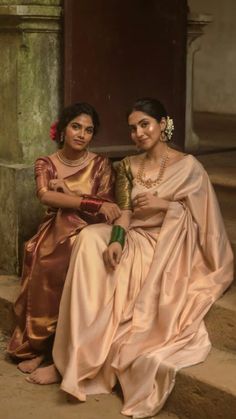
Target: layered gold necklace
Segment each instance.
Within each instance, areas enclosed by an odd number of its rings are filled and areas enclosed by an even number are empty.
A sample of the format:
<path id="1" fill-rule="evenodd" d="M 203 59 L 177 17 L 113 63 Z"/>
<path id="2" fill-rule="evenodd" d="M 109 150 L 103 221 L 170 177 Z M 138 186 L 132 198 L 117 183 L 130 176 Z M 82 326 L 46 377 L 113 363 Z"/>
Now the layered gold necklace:
<path id="1" fill-rule="evenodd" d="M 70 160 L 65 157 L 62 153 L 63 152 L 58 151 L 56 154 L 59 161 L 67 166 L 71 166 L 76 167 L 74 166 L 79 166 L 85 163 L 88 158 L 89 153 L 86 149 L 86 151 L 83 156 L 76 160 Z"/>
<path id="2" fill-rule="evenodd" d="M 146 179 L 145 170 L 145 164 L 147 160 L 146 155 L 140 162 L 136 178 L 136 182 L 145 187 L 149 189 L 154 186 L 156 186 L 162 181 L 165 170 L 166 167 L 169 159 L 169 149 L 167 148 L 166 152 L 161 156 L 160 161 L 160 165 L 159 172 L 157 178 L 153 180 L 149 178 Z"/>

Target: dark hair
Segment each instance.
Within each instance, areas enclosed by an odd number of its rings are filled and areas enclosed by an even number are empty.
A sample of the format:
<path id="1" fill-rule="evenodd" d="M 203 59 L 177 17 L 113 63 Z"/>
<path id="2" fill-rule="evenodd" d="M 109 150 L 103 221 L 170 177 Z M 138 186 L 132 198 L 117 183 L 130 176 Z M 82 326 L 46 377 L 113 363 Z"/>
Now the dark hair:
<path id="1" fill-rule="evenodd" d="M 142 98 L 136 100 L 132 107 L 127 113 L 127 119 L 133 111 L 141 111 L 154 118 L 159 122 L 160 122 L 162 118 L 166 118 L 167 117 L 167 113 L 165 108 L 162 103 L 158 100 L 153 98 L 148 97 Z"/>
<path id="2" fill-rule="evenodd" d="M 85 114 L 90 116 L 92 120 L 94 127 L 94 135 L 96 134 L 100 125 L 99 117 L 95 109 L 89 104 L 85 102 L 80 102 L 82 103 L 77 103 L 64 108 L 60 116 L 57 124 L 57 128 L 56 141 L 60 147 L 61 146 L 63 145 L 60 138 L 63 131 L 69 123 L 71 121 L 78 116 L 82 114 Z"/>

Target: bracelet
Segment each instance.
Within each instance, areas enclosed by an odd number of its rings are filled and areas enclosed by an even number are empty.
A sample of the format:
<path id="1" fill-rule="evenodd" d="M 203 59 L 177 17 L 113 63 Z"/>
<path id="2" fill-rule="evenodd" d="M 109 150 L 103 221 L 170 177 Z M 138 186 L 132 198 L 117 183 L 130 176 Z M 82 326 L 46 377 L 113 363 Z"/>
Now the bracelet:
<path id="1" fill-rule="evenodd" d="M 118 225 L 114 225 L 112 229 L 111 237 L 110 240 L 109 245 L 114 242 L 119 242 L 121 245 L 123 250 L 124 247 L 125 241 L 125 236 L 126 232 L 124 228 Z"/>
<path id="2" fill-rule="evenodd" d="M 82 198 L 81 205 L 80 203 L 79 209 L 83 211 L 85 211 L 91 213 L 96 213 L 100 210 L 101 206 L 103 203 L 103 201 L 90 198 Z"/>

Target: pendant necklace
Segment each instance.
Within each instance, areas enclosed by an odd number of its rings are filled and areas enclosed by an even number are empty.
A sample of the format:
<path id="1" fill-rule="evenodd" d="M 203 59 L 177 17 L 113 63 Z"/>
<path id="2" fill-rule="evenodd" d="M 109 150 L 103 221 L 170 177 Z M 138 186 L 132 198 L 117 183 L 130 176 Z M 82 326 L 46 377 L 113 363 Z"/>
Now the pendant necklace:
<path id="1" fill-rule="evenodd" d="M 160 165 L 159 172 L 157 178 L 153 180 L 150 178 L 146 179 L 145 172 L 145 164 L 147 159 L 145 155 L 141 161 L 138 170 L 136 178 L 136 182 L 145 187 L 149 189 L 154 186 L 156 186 L 162 181 L 165 169 L 167 165 L 169 158 L 169 149 L 167 148 L 166 152 L 161 156 L 160 161 Z"/>

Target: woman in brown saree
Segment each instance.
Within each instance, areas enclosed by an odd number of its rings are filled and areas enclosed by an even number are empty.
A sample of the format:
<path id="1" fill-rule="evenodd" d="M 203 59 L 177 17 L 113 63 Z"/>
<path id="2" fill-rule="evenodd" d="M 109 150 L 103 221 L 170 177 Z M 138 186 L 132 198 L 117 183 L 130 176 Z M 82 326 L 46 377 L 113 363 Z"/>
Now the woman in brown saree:
<path id="1" fill-rule="evenodd" d="M 21 292 L 14 306 L 17 324 L 15 330 L 8 346 L 8 353 L 14 358 L 22 361 L 17 365 L 21 371 L 31 373 L 50 355 L 56 326 L 61 295 L 68 267 L 73 242 L 83 228 L 89 224 L 104 222 L 112 223 L 120 214 L 119 208 L 113 201 L 114 174 L 108 159 L 90 152 L 87 148 L 99 126 L 99 118 L 94 108 L 86 103 L 78 103 L 64 109 L 59 120 L 51 129 L 51 138 L 56 140 L 59 147 L 58 151 L 51 155 L 37 159 L 35 165 L 35 174 L 38 197 L 42 203 L 48 207 L 46 215 L 35 236 L 26 243 L 25 248 Z"/>
<path id="2" fill-rule="evenodd" d="M 55 366 L 47 367 L 51 372 L 50 382 L 58 379 L 56 367 L 62 378 L 61 389 L 78 400 L 85 401 L 88 394 L 110 393 L 118 380 L 122 388 L 124 399 L 123 414 L 135 418 L 151 417 L 159 411 L 173 388 L 177 369 L 204 361 L 210 349 L 210 343 L 203 319 L 212 304 L 226 289 L 233 279 L 232 264 L 232 253 L 224 227 L 215 195 L 206 172 L 195 158 L 170 148 L 166 140 L 171 137 L 173 126 L 162 104 L 157 100 L 146 98 L 137 101 L 129 113 L 128 120 L 132 139 L 143 153 L 138 155 L 125 158 L 118 166 L 116 187 L 118 200 L 122 213 L 113 227 L 103 224 L 88 227 L 82 231 L 74 245 L 61 301 L 59 317 L 53 351 Z M 32 382 L 46 384 L 45 378 L 33 372 L 30 377 Z"/>

